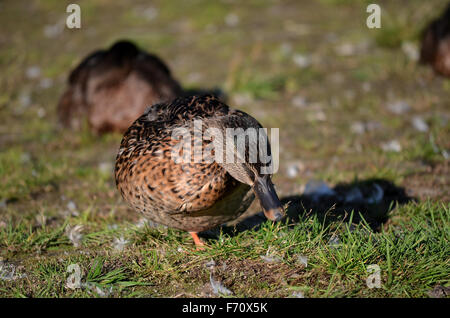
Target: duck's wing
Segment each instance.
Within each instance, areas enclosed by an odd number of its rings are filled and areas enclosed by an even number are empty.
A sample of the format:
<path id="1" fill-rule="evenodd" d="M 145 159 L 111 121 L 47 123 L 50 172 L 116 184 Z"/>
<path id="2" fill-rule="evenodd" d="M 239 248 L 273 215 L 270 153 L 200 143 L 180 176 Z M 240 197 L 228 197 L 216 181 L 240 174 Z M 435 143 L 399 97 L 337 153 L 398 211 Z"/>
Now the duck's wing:
<path id="1" fill-rule="evenodd" d="M 441 16 L 433 20 L 422 32 L 422 43 L 420 53 L 420 62 L 425 63 L 433 63 L 440 41 L 443 41 L 446 37 L 450 37 L 450 2 L 446 9 Z"/>
<path id="2" fill-rule="evenodd" d="M 237 110 L 232 110 L 229 114 L 215 117 L 206 121 L 209 128 L 217 128 L 223 134 L 217 138 L 214 135 L 214 140 L 221 141 L 215 145 L 215 150 L 219 149 L 222 142 L 222 153 L 218 159 L 222 158 L 220 164 L 229 174 L 242 183 L 248 183 L 249 180 L 255 180 L 255 175 L 266 174 L 272 175 L 271 171 L 273 162 L 272 158 L 271 147 L 267 136 L 267 132 L 256 119 L 244 112 Z"/>
<path id="3" fill-rule="evenodd" d="M 85 79 L 88 75 L 91 70 L 95 69 L 95 67 L 99 65 L 107 52 L 104 50 L 98 50 L 86 56 L 83 60 L 71 73 L 69 76 L 68 81 L 69 84 L 74 85 Z"/>
<path id="4" fill-rule="evenodd" d="M 176 99 L 170 103 L 158 105 L 150 110 L 153 119 L 172 123 L 175 126 L 179 125 L 181 126 L 194 121 L 201 121 L 204 132 L 220 135 L 212 137 L 213 141 L 222 141 L 223 151 L 223 155 L 226 156 L 227 144 L 232 144 L 231 148 L 239 158 L 249 164 L 246 165 L 232 166 L 225 163 L 226 157 L 218 163 L 234 177 L 231 169 L 246 169 L 245 174 L 250 176 L 253 181 L 253 171 L 259 171 L 263 168 L 271 165 L 271 150 L 266 131 L 257 120 L 248 114 L 242 111 L 230 108 L 215 96 L 211 95 L 205 95 L 201 96 L 194 96 Z M 242 179 L 237 178 L 238 181 L 245 183 Z M 214 148 L 220 147 L 217 143 Z M 227 141 L 228 132 L 230 134 Z M 247 171 L 250 166 L 251 171 Z"/>
<path id="5" fill-rule="evenodd" d="M 179 83 L 172 77 L 171 72 L 166 64 L 157 56 L 141 51 L 136 58 L 134 69 L 141 78 L 151 84 L 155 94 L 157 94 L 161 100 L 171 100 L 182 95 L 183 91 Z"/>
<path id="6" fill-rule="evenodd" d="M 140 51 L 140 52 L 137 57 L 138 60 L 142 61 L 142 65 L 144 68 L 144 72 L 151 70 L 157 69 L 159 71 L 164 73 L 169 76 L 171 75 L 171 72 L 167 65 L 157 56 L 143 51 Z"/>

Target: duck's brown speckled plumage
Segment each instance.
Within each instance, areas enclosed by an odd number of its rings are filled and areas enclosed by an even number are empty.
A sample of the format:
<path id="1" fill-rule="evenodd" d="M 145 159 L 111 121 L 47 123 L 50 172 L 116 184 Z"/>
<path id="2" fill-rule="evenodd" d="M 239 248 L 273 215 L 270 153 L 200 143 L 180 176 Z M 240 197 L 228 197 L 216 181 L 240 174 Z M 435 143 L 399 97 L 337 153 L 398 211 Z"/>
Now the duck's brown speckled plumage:
<path id="1" fill-rule="evenodd" d="M 171 134 L 175 128 L 184 127 L 191 129 L 193 120 L 202 119 L 205 129 L 209 127 L 240 127 L 245 129 L 249 127 L 261 128 L 260 124 L 246 113 L 232 109 L 211 95 L 178 98 L 172 102 L 154 105 L 133 123 L 124 136 L 116 159 L 115 174 L 116 184 L 124 199 L 135 209 L 151 220 L 171 227 L 193 232 L 203 231 L 234 219 L 244 212 L 254 199 L 254 194 L 250 185 L 239 182 L 229 174 L 225 168 L 215 162 L 183 163 L 176 164 L 171 157 L 171 151 L 179 141 L 172 138 Z M 202 146 L 207 146 L 205 141 Z"/>
<path id="2" fill-rule="evenodd" d="M 441 16 L 430 23 L 428 27 L 425 30 L 423 35 L 420 59 L 422 63 L 430 64 L 436 72 L 446 77 L 450 77 L 450 3 L 447 8 Z"/>
<path id="3" fill-rule="evenodd" d="M 129 41 L 118 41 L 110 49 L 96 51 L 84 59 L 71 73 L 68 80 L 68 86 L 61 98 L 58 105 L 58 115 L 63 126 L 73 128 L 79 128 L 86 117 L 91 129 L 97 133 L 112 131 L 124 132 L 137 117 L 141 115 L 148 106 L 163 101 L 171 100 L 182 94 L 182 90 L 177 81 L 173 79 L 167 66 L 157 57 L 141 50 Z"/>

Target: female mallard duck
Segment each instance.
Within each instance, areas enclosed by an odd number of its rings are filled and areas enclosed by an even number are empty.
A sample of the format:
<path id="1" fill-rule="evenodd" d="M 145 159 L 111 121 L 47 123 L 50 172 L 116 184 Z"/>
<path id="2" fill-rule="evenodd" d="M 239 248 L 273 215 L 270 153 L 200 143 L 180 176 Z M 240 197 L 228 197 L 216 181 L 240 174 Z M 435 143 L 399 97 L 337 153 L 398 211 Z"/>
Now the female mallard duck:
<path id="1" fill-rule="evenodd" d="M 432 22 L 426 29 L 423 37 L 420 58 L 421 62 L 431 64 L 435 71 L 447 77 L 450 77 L 450 5 L 449 5 L 443 15 Z"/>
<path id="2" fill-rule="evenodd" d="M 96 133 L 102 133 L 110 131 L 124 132 L 138 116 L 142 114 L 147 106 L 158 102 L 171 100 L 183 93 L 179 84 L 171 76 L 169 69 L 158 57 L 149 54 L 139 49 L 129 41 L 118 41 L 110 49 L 96 51 L 84 59 L 72 72 L 68 80 L 68 87 L 60 99 L 58 107 L 58 115 L 63 125 L 73 128 L 79 128 L 85 115 L 91 129 Z"/>
<path id="3" fill-rule="evenodd" d="M 239 160 L 226 160 L 224 164 L 219 160 L 209 160 L 205 157 L 195 161 L 190 153 L 186 149 L 178 137 L 174 137 L 173 133 L 179 129 L 194 133 L 194 148 L 199 145 L 203 153 L 213 145 L 217 148 L 210 152 L 215 158 L 215 153 L 229 141 L 236 148 L 237 135 L 221 139 L 229 128 L 238 131 L 247 131 L 250 127 L 261 134 L 262 127 L 254 118 L 241 111 L 232 109 L 212 95 L 179 97 L 172 102 L 154 105 L 135 121 L 124 135 L 116 160 L 115 171 L 116 184 L 124 199 L 135 209 L 154 222 L 190 232 L 196 245 L 202 245 L 196 233 L 209 229 L 237 218 L 248 208 L 256 195 L 267 218 L 271 220 L 280 220 L 284 215 L 284 210 L 271 181 L 272 173 L 265 174 L 263 169 L 268 167 L 268 163 L 263 163 L 259 157 L 255 160 L 248 160 L 252 157 L 251 151 L 256 151 L 255 140 L 264 140 L 267 153 L 270 157 L 270 146 L 265 135 L 258 135 L 258 139 L 245 139 L 245 147 Z M 195 139 L 195 121 L 201 122 L 202 135 L 207 131 L 212 131 L 212 141 L 202 137 Z M 178 160 L 174 154 L 180 153 L 184 160 Z M 222 144 L 216 147 L 216 141 L 225 140 Z M 189 138 L 187 145 L 192 145 Z"/>

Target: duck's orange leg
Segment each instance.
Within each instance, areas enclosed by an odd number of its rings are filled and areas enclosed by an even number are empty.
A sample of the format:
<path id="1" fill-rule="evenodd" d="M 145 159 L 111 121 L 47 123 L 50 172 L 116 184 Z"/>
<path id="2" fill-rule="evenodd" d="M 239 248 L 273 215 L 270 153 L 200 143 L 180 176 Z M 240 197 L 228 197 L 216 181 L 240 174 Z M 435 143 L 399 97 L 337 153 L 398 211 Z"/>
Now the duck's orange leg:
<path id="1" fill-rule="evenodd" d="M 203 250 L 205 249 L 205 245 L 203 241 L 198 237 L 197 232 L 189 232 L 191 235 L 197 248 L 197 250 Z"/>

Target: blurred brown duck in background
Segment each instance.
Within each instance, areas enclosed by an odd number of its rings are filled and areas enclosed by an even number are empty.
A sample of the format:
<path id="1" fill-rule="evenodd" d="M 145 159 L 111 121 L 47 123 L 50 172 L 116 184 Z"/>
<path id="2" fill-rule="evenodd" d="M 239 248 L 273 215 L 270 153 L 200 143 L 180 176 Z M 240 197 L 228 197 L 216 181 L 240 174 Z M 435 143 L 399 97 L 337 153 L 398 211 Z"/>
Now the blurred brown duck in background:
<path id="1" fill-rule="evenodd" d="M 96 51 L 85 58 L 71 73 L 68 80 L 68 87 L 60 99 L 58 106 L 58 116 L 63 126 L 78 129 L 86 118 L 91 130 L 97 134 L 113 131 L 124 132 L 145 110 L 148 106 L 163 101 L 169 101 L 182 94 L 182 90 L 177 81 L 173 79 L 167 66 L 157 57 L 141 50 L 129 41 L 118 41 L 110 49 Z"/>
<path id="2" fill-rule="evenodd" d="M 443 15 L 431 22 L 431 24 L 425 29 L 422 41 L 422 45 L 420 55 L 420 61 L 425 64 L 430 64 L 436 72 L 447 77 L 450 77 L 450 4 L 449 4 L 443 14 Z"/>
<path id="3" fill-rule="evenodd" d="M 202 129 L 214 128 L 222 137 L 227 128 L 256 128 L 262 128 L 258 121 L 244 112 L 230 108 L 216 97 L 211 95 L 180 97 L 171 102 L 154 105 L 135 121 L 124 135 L 116 160 L 115 171 L 116 184 L 124 199 L 135 209 L 154 222 L 190 232 L 196 245 L 203 245 L 196 234 L 235 219 L 245 212 L 256 195 L 267 218 L 271 220 L 280 220 L 284 215 L 284 210 L 271 181 L 272 174 L 261 174 L 261 167 L 268 167 L 258 158 L 257 163 L 250 163 L 248 149 L 255 149 L 251 141 L 247 141 L 244 160 L 240 163 L 220 163 L 204 160 L 194 162 L 190 159 L 176 163 L 171 154 L 179 145 L 179 140 L 172 137 L 172 132 L 178 128 L 183 128 L 193 134 L 193 120 L 202 120 Z M 199 143 L 194 139 L 194 143 L 200 144 L 204 154 L 211 142 L 203 140 Z M 270 156 L 270 146 L 267 140 L 267 152 Z"/>

